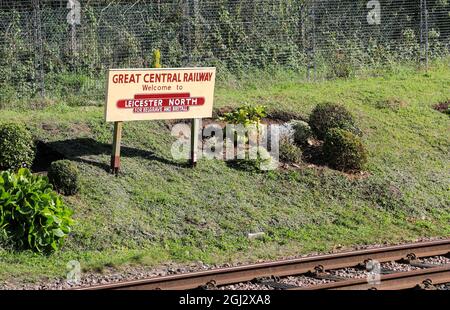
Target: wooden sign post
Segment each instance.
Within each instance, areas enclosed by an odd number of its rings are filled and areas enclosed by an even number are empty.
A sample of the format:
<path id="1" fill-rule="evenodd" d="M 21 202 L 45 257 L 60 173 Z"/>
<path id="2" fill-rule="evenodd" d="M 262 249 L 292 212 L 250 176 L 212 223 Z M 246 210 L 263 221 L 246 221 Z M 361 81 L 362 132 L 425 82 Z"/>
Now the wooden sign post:
<path id="1" fill-rule="evenodd" d="M 191 148 L 190 163 L 192 167 L 195 167 L 197 163 L 198 156 L 197 155 L 198 148 L 199 134 L 199 128 L 200 120 L 198 119 L 192 119 L 191 122 Z"/>
<path id="2" fill-rule="evenodd" d="M 117 175 L 119 171 L 120 167 L 120 150 L 121 146 L 122 128 L 122 122 L 114 122 L 113 144 L 112 145 L 111 166 L 111 171 L 112 173 Z"/>
<path id="3" fill-rule="evenodd" d="M 191 143 L 190 160 L 191 166 L 195 166 L 197 161 L 197 153 L 199 140 L 200 120 L 212 116 L 216 68 L 190 68 L 168 69 L 155 68 L 153 69 L 110 69 L 108 73 L 107 98 L 105 110 L 105 118 L 107 122 L 114 122 L 114 133 L 111 160 L 111 171 L 117 175 L 120 168 L 120 148 L 123 121 L 154 120 L 181 119 L 191 119 Z"/>

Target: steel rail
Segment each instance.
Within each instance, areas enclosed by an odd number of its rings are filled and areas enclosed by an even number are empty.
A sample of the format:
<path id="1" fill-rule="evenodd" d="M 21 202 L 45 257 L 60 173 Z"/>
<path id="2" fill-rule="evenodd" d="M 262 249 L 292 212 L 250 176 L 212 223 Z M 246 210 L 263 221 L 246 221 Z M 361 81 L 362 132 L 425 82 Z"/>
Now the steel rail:
<path id="1" fill-rule="evenodd" d="M 425 288 L 429 286 L 446 283 L 450 283 L 450 265 L 445 265 L 443 266 L 405 272 L 398 272 L 386 275 L 382 275 L 378 281 L 372 283 L 365 278 L 344 280 L 330 283 L 289 289 L 290 290 L 394 290 L 411 289 L 416 287 Z"/>
<path id="2" fill-rule="evenodd" d="M 375 260 L 379 262 L 397 261 L 406 258 L 412 254 L 417 258 L 441 255 L 447 255 L 450 251 L 450 239 L 399 245 L 353 251 L 285 260 L 232 267 L 174 275 L 100 285 L 86 287 L 76 288 L 76 290 L 150 290 L 154 289 L 171 290 L 179 290 L 194 289 L 210 283 L 217 286 L 250 281 L 258 278 L 274 276 L 279 277 L 298 275 L 307 273 L 313 271 L 318 267 L 325 270 L 353 267 L 370 260 Z"/>

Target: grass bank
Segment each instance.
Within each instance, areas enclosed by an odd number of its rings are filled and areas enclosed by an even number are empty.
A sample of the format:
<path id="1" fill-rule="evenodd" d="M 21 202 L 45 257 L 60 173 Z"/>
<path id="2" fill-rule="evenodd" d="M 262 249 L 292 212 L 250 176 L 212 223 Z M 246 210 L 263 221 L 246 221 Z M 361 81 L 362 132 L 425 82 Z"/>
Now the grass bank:
<path id="1" fill-rule="evenodd" d="M 76 225 L 63 250 L 50 256 L 0 249 L 0 280 L 13 279 L 31 281 L 38 279 L 65 276 L 67 261 L 78 260 L 86 271 L 106 266 L 128 264 L 156 265 L 167 261 L 184 262 L 199 260 L 209 263 L 266 259 L 332 249 L 338 245 L 345 246 L 413 240 L 420 237 L 450 236 L 450 134 L 450 118 L 432 109 L 433 104 L 450 100 L 450 62 L 435 63 L 428 73 L 411 68 L 404 68 L 375 77 L 307 83 L 294 73 L 278 73 L 274 75 L 255 75 L 220 82 L 216 94 L 216 107 L 237 106 L 247 103 L 264 104 L 273 110 L 295 113 L 305 118 L 317 103 L 325 101 L 342 102 L 354 113 L 364 134 L 364 140 L 370 154 L 366 177 L 352 178 L 327 168 L 304 165 L 301 169 L 283 170 L 262 173 L 240 170 L 222 161 L 201 160 L 196 169 L 187 168 L 182 162 L 173 160 L 170 154 L 172 139 L 168 124 L 162 121 L 126 123 L 124 127 L 122 174 L 116 178 L 108 173 L 112 126 L 103 122 L 103 108 L 92 106 L 73 107 L 59 101 L 38 109 L 28 110 L 23 107 L 1 110 L 0 120 L 26 122 L 37 138 L 77 163 L 82 174 L 82 190 L 78 195 L 64 199 L 75 211 Z M 247 233 L 266 232 L 262 239 L 248 240 Z"/>

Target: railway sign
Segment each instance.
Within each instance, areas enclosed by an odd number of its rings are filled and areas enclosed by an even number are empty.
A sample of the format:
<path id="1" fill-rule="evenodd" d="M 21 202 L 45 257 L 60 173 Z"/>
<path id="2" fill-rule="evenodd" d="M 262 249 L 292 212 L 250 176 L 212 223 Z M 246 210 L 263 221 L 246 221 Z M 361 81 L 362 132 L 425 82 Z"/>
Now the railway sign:
<path id="1" fill-rule="evenodd" d="M 215 80 L 215 68 L 181 68 L 179 69 L 111 69 L 108 74 L 107 99 L 105 113 L 106 122 L 167 119 L 187 119 L 211 117 L 212 115 Z"/>
<path id="2" fill-rule="evenodd" d="M 111 159 L 111 168 L 113 173 L 117 173 L 120 166 L 120 150 L 122 126 L 122 122 L 128 121 L 172 119 L 192 119 L 191 140 L 191 162 L 194 166 L 196 162 L 197 136 L 199 119 L 212 116 L 214 91 L 216 72 L 216 68 L 187 68 L 169 69 L 154 68 L 150 69 L 110 69 L 108 73 L 105 112 L 105 121 L 114 123 L 113 149 Z"/>

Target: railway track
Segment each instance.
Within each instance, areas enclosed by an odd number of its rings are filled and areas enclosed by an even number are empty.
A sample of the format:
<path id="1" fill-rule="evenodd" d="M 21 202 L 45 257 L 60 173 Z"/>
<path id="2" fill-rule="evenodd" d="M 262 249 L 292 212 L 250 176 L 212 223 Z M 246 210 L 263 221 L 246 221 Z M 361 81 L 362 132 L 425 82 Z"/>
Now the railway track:
<path id="1" fill-rule="evenodd" d="M 77 290 L 181 290 L 226 288 L 231 285 L 242 283 L 256 283 L 270 289 L 303 290 L 329 289 L 333 290 L 348 289 L 358 290 L 365 289 L 403 289 L 416 288 L 431 289 L 440 284 L 450 283 L 450 264 L 435 264 L 425 263 L 420 259 L 439 256 L 448 257 L 450 252 L 450 239 L 436 241 L 416 243 L 323 255 L 225 268 L 160 277 L 79 288 Z M 354 279 L 348 279 L 334 275 L 333 271 L 345 268 L 355 268 L 363 271 L 368 265 L 379 270 L 374 269 L 367 274 L 370 278 L 366 276 Z M 303 286 L 291 285 L 281 280 L 286 277 L 300 277 L 298 276 L 326 281 L 317 285 Z M 413 270 L 399 272 L 383 268 L 381 263 L 398 262 L 410 266 Z"/>

